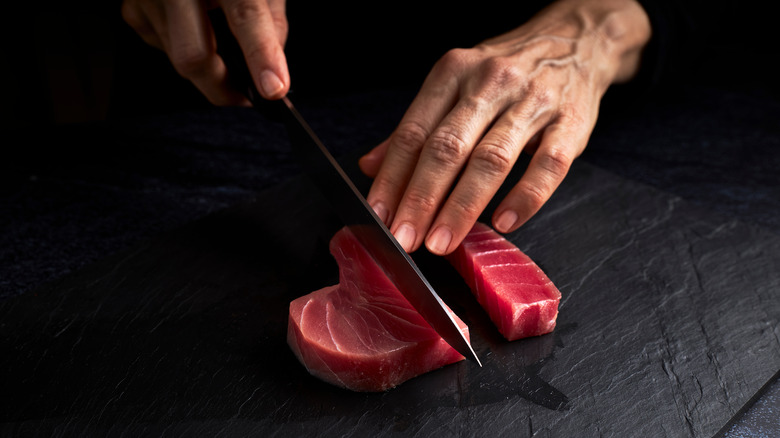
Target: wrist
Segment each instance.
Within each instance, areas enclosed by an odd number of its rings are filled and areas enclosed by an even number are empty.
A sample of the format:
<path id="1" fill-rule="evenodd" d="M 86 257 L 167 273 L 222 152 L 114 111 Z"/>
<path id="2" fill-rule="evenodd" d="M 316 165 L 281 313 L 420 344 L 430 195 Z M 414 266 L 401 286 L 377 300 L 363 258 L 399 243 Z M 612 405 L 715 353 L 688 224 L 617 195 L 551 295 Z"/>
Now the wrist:
<path id="1" fill-rule="evenodd" d="M 559 0 L 546 7 L 525 24 L 507 33 L 485 41 L 476 47 L 483 52 L 495 55 L 515 55 L 528 56 L 541 65 L 572 65 L 583 76 L 587 77 L 597 93 L 603 94 L 611 84 L 629 81 L 639 72 L 642 51 L 650 40 L 651 30 L 648 16 L 636 0 Z"/>
<path id="2" fill-rule="evenodd" d="M 604 57 L 606 69 L 605 69 L 607 84 L 626 82 L 633 78 L 639 72 L 642 51 L 649 41 L 651 36 L 651 30 L 649 18 L 640 4 L 635 0 L 565 0 L 560 3 L 568 6 L 570 15 L 577 20 L 586 23 L 590 29 L 590 34 L 596 38 L 599 51 Z"/>
<path id="3" fill-rule="evenodd" d="M 613 83 L 625 82 L 633 78 L 639 70 L 642 51 L 651 38 L 651 29 L 649 17 L 637 0 L 558 0 L 540 12 L 525 25 L 515 30 L 514 34 L 518 36 L 539 35 L 554 35 L 577 42 L 574 49 L 590 60 L 588 67 L 605 89 Z"/>

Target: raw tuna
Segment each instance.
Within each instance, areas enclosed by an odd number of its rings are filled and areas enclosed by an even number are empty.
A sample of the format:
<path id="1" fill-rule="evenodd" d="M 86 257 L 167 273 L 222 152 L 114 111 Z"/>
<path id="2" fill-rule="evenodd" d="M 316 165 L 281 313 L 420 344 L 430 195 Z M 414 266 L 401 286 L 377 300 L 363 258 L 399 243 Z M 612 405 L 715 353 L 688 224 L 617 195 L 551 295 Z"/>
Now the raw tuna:
<path id="1" fill-rule="evenodd" d="M 294 353 L 311 374 L 327 382 L 356 391 L 384 391 L 416 376 L 463 359 L 461 355 L 454 350 L 432 329 L 385 275 L 348 228 L 343 228 L 330 241 L 330 250 L 338 263 L 340 283 L 311 293 L 291 302 L 288 324 L 288 343 Z M 453 314 L 463 333 L 468 337 L 468 327 Z"/>
<path id="2" fill-rule="evenodd" d="M 555 328 L 558 307 L 561 296 L 559 291 L 540 268 L 527 256 L 511 243 L 486 225 L 477 222 L 460 246 L 451 254 L 446 257 L 465 280 L 500 332 L 510 341 L 526 337 L 540 335 L 550 332 Z"/>

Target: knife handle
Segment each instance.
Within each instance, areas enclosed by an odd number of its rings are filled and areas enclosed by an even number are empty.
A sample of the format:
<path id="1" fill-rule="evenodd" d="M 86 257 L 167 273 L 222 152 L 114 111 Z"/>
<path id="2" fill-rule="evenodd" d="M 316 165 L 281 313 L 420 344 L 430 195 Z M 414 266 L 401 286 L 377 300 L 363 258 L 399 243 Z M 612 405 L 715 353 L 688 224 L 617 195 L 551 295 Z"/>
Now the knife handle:
<path id="1" fill-rule="evenodd" d="M 215 35 L 217 46 L 217 52 L 223 60 L 227 68 L 229 81 L 233 87 L 246 96 L 256 110 L 268 119 L 278 122 L 285 122 L 285 109 L 281 101 L 270 101 L 263 98 L 259 93 L 255 85 L 241 49 L 230 29 L 223 11 L 219 7 L 209 11 L 208 15 Z"/>

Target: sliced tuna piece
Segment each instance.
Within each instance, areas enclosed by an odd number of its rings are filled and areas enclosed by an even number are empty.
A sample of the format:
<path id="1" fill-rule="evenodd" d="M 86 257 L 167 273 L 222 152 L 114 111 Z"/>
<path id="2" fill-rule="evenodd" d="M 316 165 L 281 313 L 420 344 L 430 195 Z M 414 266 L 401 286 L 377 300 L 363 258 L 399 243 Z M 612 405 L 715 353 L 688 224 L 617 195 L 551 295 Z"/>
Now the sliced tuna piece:
<path id="1" fill-rule="evenodd" d="M 551 332 L 555 327 L 561 294 L 543 271 L 526 255 L 514 245 L 485 224 L 477 223 L 469 233 L 460 246 L 451 254 L 446 257 L 468 284 L 478 301 L 482 305 L 500 332 L 510 341 L 526 337 L 540 335 Z"/>
<path id="2" fill-rule="evenodd" d="M 464 359 L 437 334 L 403 296 L 374 261 L 348 228 L 343 228 L 330 241 L 330 250 L 339 265 L 340 284 L 318 290 L 291 302 L 288 324 L 288 343 L 294 353 L 311 374 L 327 382 L 356 391 L 384 391 L 421 374 Z M 456 315 L 452 315 L 468 339 L 468 328 Z"/>

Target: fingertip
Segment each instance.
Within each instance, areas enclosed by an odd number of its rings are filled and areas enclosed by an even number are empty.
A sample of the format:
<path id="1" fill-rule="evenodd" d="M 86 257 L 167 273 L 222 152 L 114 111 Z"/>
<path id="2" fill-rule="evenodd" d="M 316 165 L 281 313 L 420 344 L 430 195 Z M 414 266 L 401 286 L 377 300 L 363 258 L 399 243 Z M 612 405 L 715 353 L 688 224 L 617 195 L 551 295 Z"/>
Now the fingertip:
<path id="1" fill-rule="evenodd" d="M 381 165 L 381 158 L 377 157 L 373 151 L 361 157 L 358 161 L 359 167 L 363 173 L 367 176 L 371 178 L 375 178 L 378 173 L 379 169 Z"/>
<path id="2" fill-rule="evenodd" d="M 450 247 L 453 242 L 453 232 L 446 226 L 442 225 L 435 228 L 435 230 L 430 234 L 426 240 L 426 247 L 433 254 L 441 256 L 451 253 Z"/>
<path id="3" fill-rule="evenodd" d="M 413 226 L 407 223 L 403 223 L 395 230 L 394 235 L 396 239 L 403 249 L 409 253 L 413 252 L 415 248 L 416 238 L 416 231 Z"/>
<path id="4" fill-rule="evenodd" d="M 233 106 L 248 108 L 250 108 L 254 105 L 247 98 L 242 96 L 240 100 L 236 101 L 235 105 Z"/>
<path id="5" fill-rule="evenodd" d="M 374 168 L 371 162 L 371 159 L 366 156 L 364 156 L 358 159 L 358 165 L 362 173 L 370 178 L 375 178 L 376 174 L 377 173 L 373 172 Z"/>
<path id="6" fill-rule="evenodd" d="M 358 164 L 362 172 L 367 176 L 371 178 L 376 178 L 377 175 L 385 158 L 389 141 L 386 140 L 373 148 L 359 159 Z"/>
<path id="7" fill-rule="evenodd" d="M 495 217 L 493 221 L 494 226 L 496 230 L 502 233 L 506 233 L 510 232 L 519 227 L 519 216 L 514 210 L 508 209 L 502 212 Z"/>
<path id="8" fill-rule="evenodd" d="M 373 209 L 377 216 L 384 224 L 388 224 L 389 215 L 389 211 L 386 207 L 384 203 L 380 202 L 376 202 L 370 205 Z"/>
<path id="9" fill-rule="evenodd" d="M 267 99 L 272 100 L 281 99 L 285 95 L 288 88 L 279 76 L 274 72 L 270 70 L 265 70 L 260 74 L 259 83 L 260 88 L 259 90 L 262 96 Z"/>

